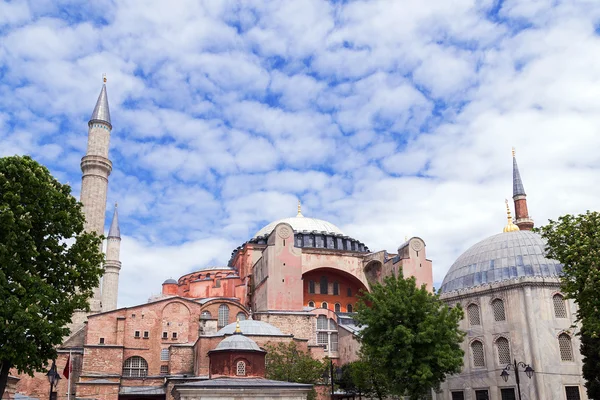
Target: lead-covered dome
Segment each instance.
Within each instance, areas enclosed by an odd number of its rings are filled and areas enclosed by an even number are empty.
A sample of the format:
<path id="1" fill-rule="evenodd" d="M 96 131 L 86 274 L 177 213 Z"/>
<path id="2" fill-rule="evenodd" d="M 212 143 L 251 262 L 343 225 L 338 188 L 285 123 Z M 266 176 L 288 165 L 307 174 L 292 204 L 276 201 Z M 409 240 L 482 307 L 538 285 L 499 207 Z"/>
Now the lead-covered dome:
<path id="1" fill-rule="evenodd" d="M 451 267 L 445 277 L 440 290 L 443 293 L 469 288 L 488 283 L 503 281 L 523 277 L 556 277 L 562 273 L 562 265 L 557 261 L 545 257 L 545 243 L 541 236 L 530 231 L 512 231 L 498 234 L 490 237 L 474 245 L 462 254 Z"/>
<path id="2" fill-rule="evenodd" d="M 239 321 L 239 325 L 241 332 L 245 335 L 255 335 L 278 336 L 284 336 L 284 334 L 276 327 L 268 323 L 256 320 L 243 320 Z M 217 332 L 217 335 L 224 335 L 231 334 L 235 333 L 237 326 L 238 322 L 234 322 L 229 324 L 222 328 Z"/>
<path id="3" fill-rule="evenodd" d="M 336 226 L 330 222 L 314 218 L 305 217 L 300 214 L 295 217 L 285 218 L 272 222 L 260 229 L 254 236 L 255 238 L 267 235 L 268 236 L 275 228 L 279 223 L 286 223 L 290 225 L 295 232 L 304 232 L 302 231 L 310 232 L 314 231 L 319 232 L 324 232 L 330 234 L 344 236 L 343 232 Z"/>
<path id="4" fill-rule="evenodd" d="M 238 351 L 256 351 L 263 352 L 256 343 L 251 339 L 247 337 L 242 334 L 233 334 L 220 342 L 214 350 L 217 351 L 233 350 Z"/>

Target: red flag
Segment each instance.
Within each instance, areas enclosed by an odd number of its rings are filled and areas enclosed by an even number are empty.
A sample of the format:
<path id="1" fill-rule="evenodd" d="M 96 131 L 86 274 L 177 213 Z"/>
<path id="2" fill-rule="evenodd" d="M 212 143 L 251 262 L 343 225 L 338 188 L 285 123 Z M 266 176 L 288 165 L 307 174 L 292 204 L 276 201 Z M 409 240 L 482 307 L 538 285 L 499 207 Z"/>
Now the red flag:
<path id="1" fill-rule="evenodd" d="M 63 376 L 68 379 L 71 371 L 70 354 L 68 358 L 68 359 L 63 371 Z"/>

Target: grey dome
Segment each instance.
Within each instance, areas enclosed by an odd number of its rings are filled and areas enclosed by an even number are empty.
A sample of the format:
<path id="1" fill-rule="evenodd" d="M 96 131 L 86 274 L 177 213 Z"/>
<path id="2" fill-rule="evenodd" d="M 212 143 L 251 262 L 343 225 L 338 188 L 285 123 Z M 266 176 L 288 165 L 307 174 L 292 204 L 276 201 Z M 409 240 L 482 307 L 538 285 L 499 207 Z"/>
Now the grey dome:
<path id="1" fill-rule="evenodd" d="M 469 288 L 488 283 L 504 281 L 522 277 L 558 277 L 562 272 L 562 265 L 557 261 L 545 257 L 545 243 L 541 236 L 530 231 L 515 231 L 494 235 L 474 245 L 462 254 L 451 267 L 445 277 L 440 290 L 443 293 Z"/>
<path id="2" fill-rule="evenodd" d="M 255 238 L 271 234 L 277 225 L 281 223 L 286 223 L 292 226 L 293 230 L 296 232 L 301 232 L 305 231 L 310 232 L 314 231 L 343 236 L 343 232 L 336 226 L 330 222 L 314 218 L 308 218 L 300 215 L 295 217 L 285 218 L 272 222 L 259 230 L 254 236 Z"/>
<path id="3" fill-rule="evenodd" d="M 279 329 L 274 326 L 267 323 L 261 321 L 249 320 L 244 320 L 239 322 L 241 332 L 245 335 L 257 335 L 280 336 L 285 336 Z M 217 332 L 217 335 L 222 335 L 231 334 L 235 333 L 237 321 L 233 323 L 229 324 L 222 328 Z"/>
<path id="4" fill-rule="evenodd" d="M 176 280 L 172 279 L 168 279 L 163 282 L 163 286 L 165 284 L 178 284 L 178 282 Z"/>
<path id="5" fill-rule="evenodd" d="M 225 350 L 258 351 L 262 351 L 256 343 L 251 339 L 241 334 L 235 334 L 228 337 L 223 340 L 216 346 L 215 351 Z"/>

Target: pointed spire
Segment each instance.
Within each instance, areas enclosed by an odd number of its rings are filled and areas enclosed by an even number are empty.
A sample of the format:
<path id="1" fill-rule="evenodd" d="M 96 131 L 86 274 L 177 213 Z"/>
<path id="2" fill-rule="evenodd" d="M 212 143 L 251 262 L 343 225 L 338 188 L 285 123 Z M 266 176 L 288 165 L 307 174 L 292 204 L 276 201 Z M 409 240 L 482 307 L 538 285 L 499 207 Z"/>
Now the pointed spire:
<path id="1" fill-rule="evenodd" d="M 513 197 L 523 195 L 521 196 L 526 196 L 524 189 L 517 163 L 515 155 L 515 149 L 513 146 L 512 150 L 513 162 Z"/>
<path id="2" fill-rule="evenodd" d="M 303 215 L 301 211 L 301 202 L 302 201 L 298 200 L 298 210 L 296 218 L 297 217 L 303 217 Z"/>
<path id="3" fill-rule="evenodd" d="M 514 224 L 512 219 L 511 212 L 509 206 L 507 198 L 505 201 L 506 205 L 507 217 L 507 225 L 504 227 L 503 232 L 509 232 L 518 231 L 520 230 L 518 226 Z"/>
<path id="4" fill-rule="evenodd" d="M 116 202 L 115 205 L 113 217 L 110 228 L 108 234 L 108 238 L 119 238 L 120 240 L 120 231 L 118 219 L 118 205 Z"/>
<path id="5" fill-rule="evenodd" d="M 96 121 L 102 122 L 106 123 L 112 128 L 106 88 L 106 75 L 104 75 L 103 78 L 104 83 L 99 96 L 93 112 L 91 117 L 89 123 L 90 124 Z"/>

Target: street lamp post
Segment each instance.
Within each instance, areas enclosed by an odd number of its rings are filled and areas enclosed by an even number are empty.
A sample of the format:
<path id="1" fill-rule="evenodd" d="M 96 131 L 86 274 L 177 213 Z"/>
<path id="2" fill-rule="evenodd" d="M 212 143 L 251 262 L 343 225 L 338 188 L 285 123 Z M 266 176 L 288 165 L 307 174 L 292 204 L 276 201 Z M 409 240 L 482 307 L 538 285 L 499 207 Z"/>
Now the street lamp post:
<path id="1" fill-rule="evenodd" d="M 514 364 L 509 364 L 502 370 L 501 376 L 506 383 L 508 380 L 509 374 L 508 370 L 514 369 L 519 399 L 522 400 L 520 386 L 519 366 L 523 368 L 525 373 L 529 379 L 531 379 L 535 371 L 530 365 L 523 362 L 518 362 L 514 359 Z"/>
<path id="2" fill-rule="evenodd" d="M 49 383 L 50 383 L 50 387 L 49 400 L 54 400 L 53 397 L 54 388 L 57 386 L 59 380 L 61 379 L 56 367 L 55 360 L 53 360 L 51 367 L 47 374 L 46 373 Z"/>
<path id="3" fill-rule="evenodd" d="M 336 367 L 334 372 L 334 367 L 332 359 L 330 359 L 329 374 L 331 386 L 331 400 L 335 399 L 334 398 L 334 387 L 335 381 L 339 382 L 342 378 L 342 370 L 340 367 Z"/>

